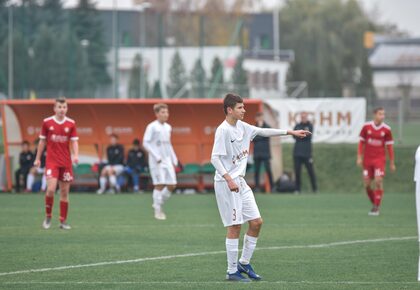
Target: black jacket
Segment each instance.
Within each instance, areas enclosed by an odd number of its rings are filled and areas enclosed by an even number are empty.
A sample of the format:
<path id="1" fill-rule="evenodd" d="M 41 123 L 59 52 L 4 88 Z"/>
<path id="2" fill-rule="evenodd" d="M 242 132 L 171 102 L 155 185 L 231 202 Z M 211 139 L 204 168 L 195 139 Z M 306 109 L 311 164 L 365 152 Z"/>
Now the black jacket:
<path id="1" fill-rule="evenodd" d="M 111 165 L 123 165 L 124 163 L 124 148 L 121 144 L 118 144 L 114 145 L 109 145 L 107 148 L 107 154 L 108 164 Z"/>
<path id="2" fill-rule="evenodd" d="M 29 171 L 30 169 L 33 165 L 35 157 L 33 153 L 31 151 L 25 152 L 22 151 L 19 156 L 19 160 L 20 170 L 23 171 Z"/>
<path id="3" fill-rule="evenodd" d="M 310 135 L 304 138 L 298 138 L 294 136 L 294 138 L 296 141 L 295 143 L 293 155 L 296 157 L 304 157 L 308 158 L 312 157 L 312 135 Z M 313 127 L 312 123 L 308 122 L 306 123 L 298 123 L 294 128 L 294 130 L 307 130 L 313 133 Z"/>
<path id="4" fill-rule="evenodd" d="M 269 159 L 271 158 L 269 137 L 256 136 L 253 140 L 254 144 L 254 158 Z M 270 126 L 264 122 L 261 128 L 270 128 Z M 256 125 L 255 125 L 255 126 L 259 127 Z"/>
<path id="5" fill-rule="evenodd" d="M 129 150 L 127 158 L 127 166 L 133 169 L 141 169 L 145 167 L 146 165 L 146 154 L 144 150 L 142 149 L 135 149 L 133 148 Z"/>

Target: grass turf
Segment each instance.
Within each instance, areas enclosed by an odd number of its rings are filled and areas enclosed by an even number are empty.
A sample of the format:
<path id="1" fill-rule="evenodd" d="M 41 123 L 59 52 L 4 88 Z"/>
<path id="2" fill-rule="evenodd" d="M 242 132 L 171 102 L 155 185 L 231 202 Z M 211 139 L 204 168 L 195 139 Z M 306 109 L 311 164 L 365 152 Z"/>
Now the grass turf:
<path id="1" fill-rule="evenodd" d="M 72 194 L 69 221 L 74 228 L 70 231 L 58 230 L 58 202 L 55 203 L 53 227 L 47 231 L 41 229 L 43 214 L 43 195 L 0 195 L 0 273 L 6 272 L 142 258 L 194 253 L 215 252 L 211 254 L 136 262 L 10 275 L 0 275 L 0 288 L 7 289 L 237 289 L 419 289 L 416 282 L 418 254 L 414 194 L 393 194 L 386 191 L 381 217 L 367 217 L 369 205 L 364 195 L 360 194 L 276 195 L 257 195 L 257 201 L 265 222 L 253 261 L 254 268 L 264 277 L 264 282 L 254 282 L 250 285 L 239 285 L 224 281 L 226 266 L 224 250 L 224 229 L 221 224 L 213 195 L 175 195 L 166 203 L 168 221 L 157 221 L 152 218 L 151 195 L 102 195 Z M 410 237 L 405 240 L 366 242 L 319 248 L 310 248 L 305 246 L 344 241 L 379 239 L 392 237 Z M 269 249 L 267 247 L 292 246 L 303 245 L 303 247 Z"/>

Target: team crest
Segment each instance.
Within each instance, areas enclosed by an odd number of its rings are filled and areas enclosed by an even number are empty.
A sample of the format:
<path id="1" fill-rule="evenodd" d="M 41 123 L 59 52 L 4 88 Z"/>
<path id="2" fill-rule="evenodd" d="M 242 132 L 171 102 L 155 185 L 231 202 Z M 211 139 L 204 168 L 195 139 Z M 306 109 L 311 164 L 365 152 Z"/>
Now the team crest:
<path id="1" fill-rule="evenodd" d="M 51 125 L 49 128 L 50 131 L 53 131 L 54 129 L 53 125 L 52 127 Z"/>
<path id="2" fill-rule="evenodd" d="M 381 134 L 382 137 L 385 136 L 385 132 L 382 131 Z"/>
<path id="3" fill-rule="evenodd" d="M 68 133 L 69 132 L 69 128 L 67 127 L 64 128 L 65 133 Z"/>
<path id="4" fill-rule="evenodd" d="M 368 130 L 367 132 L 368 134 L 372 134 L 371 130 Z"/>

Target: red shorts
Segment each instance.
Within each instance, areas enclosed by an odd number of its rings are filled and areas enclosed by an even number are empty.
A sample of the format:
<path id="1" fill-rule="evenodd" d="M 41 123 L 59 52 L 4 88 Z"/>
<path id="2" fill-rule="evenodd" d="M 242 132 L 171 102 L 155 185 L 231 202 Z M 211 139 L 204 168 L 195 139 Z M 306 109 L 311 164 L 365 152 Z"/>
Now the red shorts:
<path id="1" fill-rule="evenodd" d="M 376 177 L 384 177 L 385 175 L 386 160 L 365 160 L 363 166 L 363 174 L 364 178 L 368 178 L 372 179 Z"/>
<path id="2" fill-rule="evenodd" d="M 58 180 L 66 182 L 70 182 L 74 179 L 72 166 L 68 166 L 66 167 L 55 165 L 51 165 L 47 164 L 45 168 L 45 174 L 47 179 L 52 178 L 58 179 Z"/>

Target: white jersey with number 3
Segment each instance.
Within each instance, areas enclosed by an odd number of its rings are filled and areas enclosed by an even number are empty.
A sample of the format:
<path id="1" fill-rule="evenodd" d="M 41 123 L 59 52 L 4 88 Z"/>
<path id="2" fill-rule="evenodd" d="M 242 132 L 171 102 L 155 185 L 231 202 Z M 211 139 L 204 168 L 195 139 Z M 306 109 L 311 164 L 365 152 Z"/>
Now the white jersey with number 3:
<path id="1" fill-rule="evenodd" d="M 215 136 L 214 144 L 212 152 L 212 156 L 218 156 L 227 172 L 233 179 L 239 176 L 245 176 L 250 147 L 250 143 L 257 134 L 259 128 L 238 120 L 235 126 L 230 125 L 226 120 L 220 124 L 216 131 Z M 216 169 L 215 177 L 215 181 L 224 181 L 224 179 Z"/>

